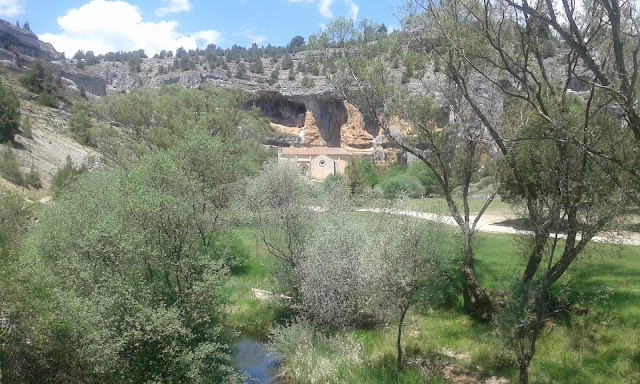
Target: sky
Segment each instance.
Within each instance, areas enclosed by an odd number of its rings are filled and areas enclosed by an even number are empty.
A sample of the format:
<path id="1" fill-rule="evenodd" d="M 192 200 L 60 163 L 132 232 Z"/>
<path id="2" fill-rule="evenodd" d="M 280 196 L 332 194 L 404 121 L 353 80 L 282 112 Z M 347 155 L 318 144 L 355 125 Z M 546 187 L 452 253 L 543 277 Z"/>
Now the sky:
<path id="1" fill-rule="evenodd" d="M 158 0 L 0 0 L 0 18 L 13 22 L 19 20 L 21 24 L 28 20 L 31 29 L 41 40 L 51 43 L 59 51 L 71 57 L 80 49 L 98 54 L 112 51 L 144 49 L 149 56 L 165 49 L 174 51 L 178 46 L 187 49 L 203 48 L 212 43 L 224 48 L 234 45 L 249 47 L 253 43 L 260 45 L 287 45 L 295 35 L 301 35 L 307 40 L 310 35 L 318 32 L 334 18 L 347 17 L 359 22 L 365 19 L 385 24 L 390 30 L 398 27 L 400 23 L 395 15 L 406 0 Z"/>

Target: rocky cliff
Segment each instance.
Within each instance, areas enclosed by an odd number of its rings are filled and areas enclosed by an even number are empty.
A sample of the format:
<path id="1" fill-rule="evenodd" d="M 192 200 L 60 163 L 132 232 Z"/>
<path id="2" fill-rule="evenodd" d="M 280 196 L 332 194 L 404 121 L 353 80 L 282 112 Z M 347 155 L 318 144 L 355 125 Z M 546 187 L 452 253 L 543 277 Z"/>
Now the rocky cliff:
<path id="1" fill-rule="evenodd" d="M 18 55 L 23 55 L 35 58 L 41 58 L 50 61 L 54 61 L 61 60 L 64 56 L 55 50 L 51 44 L 40 41 L 36 35 L 30 30 L 18 27 L 4 20 L 0 20 L 0 48 Z"/>

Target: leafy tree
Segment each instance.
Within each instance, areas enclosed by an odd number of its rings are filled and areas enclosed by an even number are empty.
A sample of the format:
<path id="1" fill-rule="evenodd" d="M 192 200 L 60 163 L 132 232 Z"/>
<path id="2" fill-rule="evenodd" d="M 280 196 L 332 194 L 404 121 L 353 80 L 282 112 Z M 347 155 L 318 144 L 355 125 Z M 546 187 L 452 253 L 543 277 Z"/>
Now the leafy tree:
<path id="1" fill-rule="evenodd" d="M 373 188 L 378 182 L 378 178 L 372 162 L 368 160 L 360 158 L 352 158 L 349 162 L 345 170 L 345 175 L 352 194 L 357 195 L 363 193 L 368 188 Z"/>
<path id="2" fill-rule="evenodd" d="M 292 69 L 294 64 L 292 59 L 290 55 L 289 54 L 285 54 L 285 55 L 282 62 L 282 68 L 283 70 L 287 70 Z"/>
<path id="3" fill-rule="evenodd" d="M 74 311 L 67 311 L 65 318 L 73 319 L 74 329 L 85 347 L 77 352 L 91 364 L 85 375 L 96 374 L 100 382 L 152 382 L 160 377 L 181 382 L 232 381 L 236 375 L 230 366 L 228 352 L 221 330 L 225 298 L 222 289 L 228 271 L 226 266 L 231 250 L 210 236 L 223 230 L 216 219 L 225 205 L 223 190 L 228 188 L 229 175 L 240 176 L 239 170 L 231 174 L 232 167 L 211 168 L 208 160 L 200 167 L 201 157 L 215 146 L 215 154 L 225 157 L 224 147 L 209 136 L 199 135 L 173 151 L 153 153 L 129 169 L 111 173 L 97 172 L 79 179 L 43 217 L 33 234 L 30 259 L 43 263 L 55 278 L 48 277 L 68 293 L 58 298 L 64 308 L 70 309 L 77 302 L 83 304 Z"/>
<path id="4" fill-rule="evenodd" d="M 79 49 L 74 55 L 72 58 L 76 60 L 83 60 L 85 57 L 85 52 L 81 49 Z"/>
<path id="5" fill-rule="evenodd" d="M 0 83 L 0 143 L 5 143 L 14 139 L 15 134 L 19 133 L 21 116 L 20 111 L 20 101 L 12 89 L 3 83 Z"/>
<path id="6" fill-rule="evenodd" d="M 3 145 L 0 151 L 0 174 L 3 178 L 12 183 L 19 186 L 24 186 L 24 176 L 21 171 L 19 162 L 12 148 L 12 143 L 8 143 Z"/>
<path id="7" fill-rule="evenodd" d="M 86 51 L 85 56 L 85 61 L 87 65 L 93 65 L 99 63 L 99 59 L 95 55 L 93 51 Z"/>
<path id="8" fill-rule="evenodd" d="M 253 68 L 252 72 L 259 74 L 263 74 L 264 72 L 264 67 L 262 63 L 262 60 L 258 57 L 254 64 L 254 68 Z"/>
<path id="9" fill-rule="evenodd" d="M 95 144 L 92 133 L 93 125 L 92 121 L 89 115 L 89 108 L 87 103 L 79 101 L 74 104 L 72 114 L 69 123 L 71 132 L 73 137 L 78 143 L 89 146 L 95 146 Z"/>
<path id="10" fill-rule="evenodd" d="M 320 230 L 315 230 L 306 242 L 297 271 L 299 277 L 301 306 L 306 317 L 317 324 L 325 326 L 350 326 L 369 322 L 376 312 L 375 297 L 381 278 L 378 260 L 372 256 L 373 250 L 367 245 L 372 242 L 364 228 L 357 222 L 351 220 L 349 215 L 332 209 L 330 213 L 322 214 L 317 226 Z"/>
<path id="11" fill-rule="evenodd" d="M 406 19 L 416 43 L 424 48 L 429 43 L 435 55 L 442 60 L 445 74 L 483 125 L 494 146 L 504 157 L 504 196 L 520 203 L 531 223 L 533 234 L 527 247 L 526 266 L 512 293 L 510 306 L 517 314 L 510 328 L 518 360 L 521 383 L 529 383 L 528 371 L 544 321 L 549 316 L 551 289 L 579 257 L 595 235 L 615 226 L 626 205 L 638 199 L 637 156 L 630 156 L 637 148 L 640 120 L 636 104 L 628 102 L 636 96 L 635 78 L 639 52 L 629 38 L 638 34 L 631 26 L 638 10 L 614 1 L 599 2 L 586 11 L 568 1 L 541 3 L 534 8 L 526 3 L 508 0 L 494 4 L 452 0 L 438 3 L 413 1 Z M 544 59 L 543 48 L 548 38 L 547 27 L 552 29 L 567 50 L 563 70 L 552 69 Z M 573 96 L 569 85 L 583 78 L 582 66 L 588 68 L 594 78 L 582 99 Z M 491 85 L 480 92 L 476 86 L 480 77 Z M 611 25 L 611 30 L 604 34 L 593 25 Z M 625 123 L 614 122 L 613 110 L 618 110 Z M 564 247 L 559 246 L 558 231 L 566 232 Z M 504 100 L 503 108 L 497 108 L 492 100 Z M 504 115 L 494 113 L 504 109 Z"/>
<path id="12" fill-rule="evenodd" d="M 39 59 L 34 61 L 28 72 L 20 80 L 23 86 L 32 92 L 38 94 L 38 102 L 43 105 L 50 107 L 56 107 L 59 89 L 61 88 L 61 79 L 55 75 L 52 65 L 44 60 Z"/>
<path id="13" fill-rule="evenodd" d="M 442 225 L 422 222 L 417 219 L 405 215 L 392 217 L 390 213 L 385 213 L 380 218 L 381 235 L 375 245 L 380 256 L 378 266 L 381 271 L 381 281 L 378 286 L 382 296 L 380 306 L 397 324 L 396 346 L 397 354 L 396 361 L 398 370 L 402 370 L 403 364 L 402 335 L 405 319 L 408 312 L 412 307 L 417 306 L 421 308 L 430 307 L 436 305 L 441 301 L 449 283 L 447 275 L 447 270 L 451 262 L 446 259 L 448 254 L 452 254 L 453 246 Z"/>
<path id="14" fill-rule="evenodd" d="M 302 36 L 298 35 L 291 40 L 288 46 L 288 51 L 293 53 L 297 52 L 303 47 L 305 43 L 305 39 Z"/>
<path id="15" fill-rule="evenodd" d="M 291 291 L 296 297 L 300 286 L 299 266 L 306 242 L 314 222 L 314 212 L 308 208 L 311 191 L 310 183 L 293 164 L 271 164 L 253 179 L 248 180 L 244 198 L 251 222 L 257 227 L 258 237 L 265 245 L 268 252 L 282 262 L 283 270 L 281 278 L 282 288 Z"/>
<path id="16" fill-rule="evenodd" d="M 236 77 L 239 79 L 243 79 L 246 75 L 247 70 L 246 66 L 243 62 L 236 64 Z"/>

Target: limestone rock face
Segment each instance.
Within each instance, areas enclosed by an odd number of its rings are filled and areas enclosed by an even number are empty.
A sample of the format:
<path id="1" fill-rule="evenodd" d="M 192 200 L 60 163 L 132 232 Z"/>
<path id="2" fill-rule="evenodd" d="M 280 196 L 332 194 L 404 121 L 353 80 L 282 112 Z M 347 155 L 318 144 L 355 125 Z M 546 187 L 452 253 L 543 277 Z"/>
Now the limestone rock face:
<path id="1" fill-rule="evenodd" d="M 32 31 L 18 27 L 4 20 L 0 20 L 0 48 L 20 55 L 24 55 L 35 58 L 40 58 L 51 61 L 62 59 L 62 55 L 56 51 L 51 44 L 40 41 L 36 35 Z"/>
<path id="2" fill-rule="evenodd" d="M 366 129 L 366 125 L 364 117 L 360 111 L 354 106 L 345 101 L 344 105 L 347 112 L 347 120 L 340 130 L 342 147 L 348 150 L 359 152 L 363 150 L 372 150 L 374 137 Z"/>
<path id="3" fill-rule="evenodd" d="M 302 128 L 303 145 L 309 147 L 315 147 L 326 146 L 326 143 L 323 139 L 319 128 L 317 125 L 313 112 L 307 111 L 305 115 L 304 125 Z"/>
<path id="4" fill-rule="evenodd" d="M 97 96 L 106 96 L 106 87 L 104 79 L 100 77 L 90 75 L 70 68 L 61 68 L 59 71 L 60 76 L 73 82 L 78 89 L 84 88 L 86 92 L 90 93 Z"/>

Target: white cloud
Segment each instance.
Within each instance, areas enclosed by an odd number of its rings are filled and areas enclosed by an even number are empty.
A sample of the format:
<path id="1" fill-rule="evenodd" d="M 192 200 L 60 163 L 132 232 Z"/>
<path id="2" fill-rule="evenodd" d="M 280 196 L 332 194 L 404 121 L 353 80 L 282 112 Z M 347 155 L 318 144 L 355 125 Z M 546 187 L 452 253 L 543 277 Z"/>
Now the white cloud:
<path id="1" fill-rule="evenodd" d="M 345 3 L 348 7 L 349 5 L 349 16 L 352 20 L 356 20 L 358 15 L 359 10 L 359 6 L 356 4 L 351 0 L 345 0 Z"/>
<path id="2" fill-rule="evenodd" d="M 335 0 L 319 0 L 318 7 L 319 12 L 322 17 L 327 18 L 333 18 L 333 14 L 331 10 L 331 7 L 334 1 Z"/>
<path id="3" fill-rule="evenodd" d="M 197 31 L 189 34 L 178 32 L 179 24 L 175 21 L 144 22 L 139 8 L 124 1 L 93 0 L 77 9 L 70 9 L 66 15 L 57 18 L 58 23 L 63 32 L 59 34 L 45 33 L 39 36 L 41 40 L 52 43 L 55 48 L 70 57 L 79 49 L 90 50 L 97 54 L 121 50 L 128 51 L 140 49 L 144 49 L 149 56 L 164 49 L 173 50 L 181 46 L 188 50 L 205 46 L 210 43 L 219 44 L 222 40 L 222 35 L 219 31 L 211 30 Z"/>
<path id="4" fill-rule="evenodd" d="M 18 0 L 0 0 L 0 16 L 7 18 L 13 18 L 22 15 L 24 12 L 24 1 Z"/>
<path id="5" fill-rule="evenodd" d="M 317 7 L 320 14 L 323 18 L 331 19 L 334 17 L 331 9 L 336 0 L 287 0 L 291 3 L 317 3 Z M 352 20 L 356 20 L 359 10 L 359 6 L 352 0 L 344 0 L 344 4 L 349 8 L 348 15 Z"/>
<path id="6" fill-rule="evenodd" d="M 250 29 L 245 29 L 240 35 L 245 38 L 245 39 L 251 43 L 256 43 L 257 45 L 261 45 L 267 40 L 266 36 L 254 33 L 254 31 Z"/>
<path id="7" fill-rule="evenodd" d="M 166 6 L 156 9 L 155 14 L 160 17 L 164 16 L 168 14 L 186 12 L 190 10 L 192 6 L 188 0 L 163 0 L 164 3 L 166 3 Z"/>

